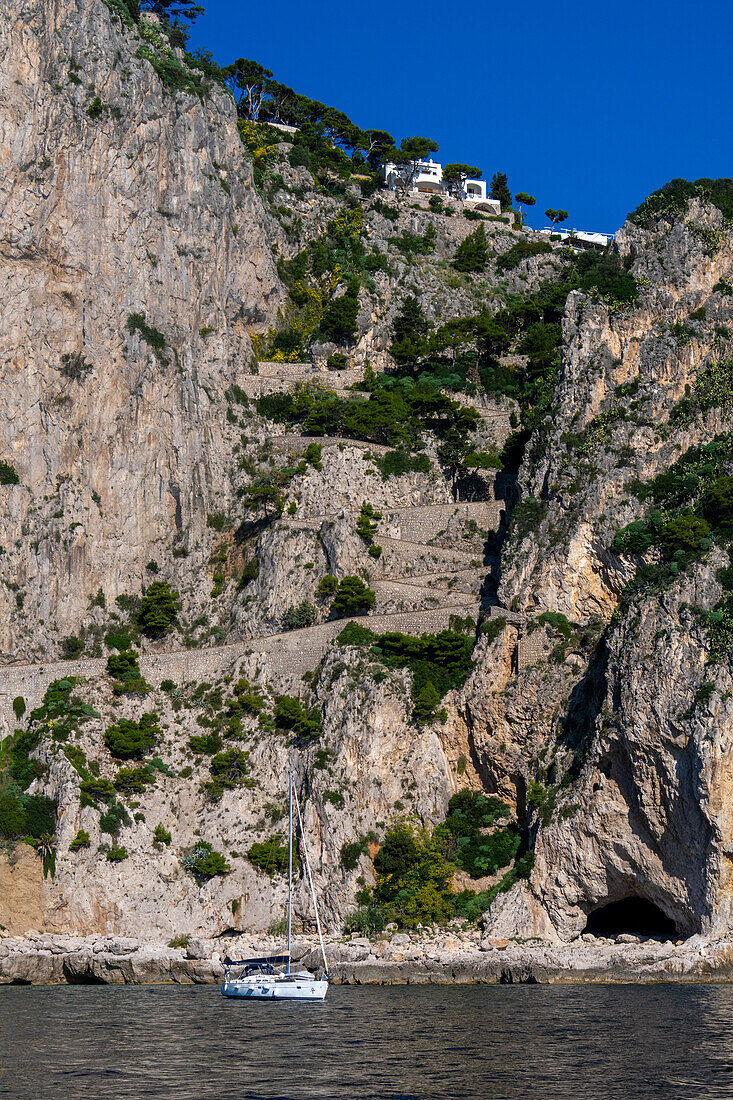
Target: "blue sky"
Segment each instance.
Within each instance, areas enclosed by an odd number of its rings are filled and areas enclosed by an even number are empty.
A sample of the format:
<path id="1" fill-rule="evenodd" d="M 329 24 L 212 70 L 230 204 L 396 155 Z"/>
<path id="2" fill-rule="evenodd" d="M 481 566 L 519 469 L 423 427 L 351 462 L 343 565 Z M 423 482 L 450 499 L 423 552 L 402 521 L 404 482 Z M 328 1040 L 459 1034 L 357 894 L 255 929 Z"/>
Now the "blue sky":
<path id="1" fill-rule="evenodd" d="M 302 93 L 343 110 L 360 126 L 385 128 L 397 138 L 419 134 L 439 141 L 441 162 L 463 161 L 480 166 L 487 177 L 497 170 L 508 172 L 511 191 L 528 191 L 538 199 L 531 225 L 546 224 L 542 211 L 551 206 L 569 210 L 568 227 L 612 232 L 647 194 L 673 177 L 733 176 L 729 115 L 733 102 L 730 51 L 732 7 L 717 0 L 691 8 L 678 0 L 595 4 L 586 2 L 504 4 L 432 2 L 370 6 L 325 0 L 312 4 L 291 0 L 246 5 L 228 0 L 202 0 L 207 13 L 196 22 L 189 48 L 208 47 L 221 64 L 240 56 L 256 59 L 274 71 L 275 77 Z"/>

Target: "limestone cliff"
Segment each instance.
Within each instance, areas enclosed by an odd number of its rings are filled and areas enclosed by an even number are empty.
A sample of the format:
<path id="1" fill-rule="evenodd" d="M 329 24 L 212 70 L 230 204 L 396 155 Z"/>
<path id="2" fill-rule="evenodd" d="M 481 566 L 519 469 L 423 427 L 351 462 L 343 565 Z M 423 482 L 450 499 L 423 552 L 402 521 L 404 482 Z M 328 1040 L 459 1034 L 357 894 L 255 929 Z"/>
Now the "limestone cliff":
<path id="1" fill-rule="evenodd" d="M 84 934 L 205 937 L 278 927 L 285 891 L 280 865 L 286 773 L 294 770 L 327 922 L 335 931 L 375 877 L 374 854 L 394 823 L 405 818 L 428 830 L 444 822 L 451 795 L 466 788 L 502 797 L 516 818 L 513 853 L 487 873 L 456 871 L 453 885 L 494 899 L 486 921 L 502 935 L 571 939 L 615 902 L 647 902 L 667 934 L 724 933 L 730 926 L 731 615 L 725 508 L 733 458 L 729 455 L 733 257 L 729 215 L 705 187 L 626 222 L 609 254 L 592 259 L 526 234 L 514 219 L 363 195 L 358 178 L 321 180 L 289 160 L 292 141 L 271 144 L 265 171 L 239 136 L 232 98 L 168 43 L 154 19 L 134 24 L 104 0 L 0 1 L 1 250 L 5 308 L 0 333 L 0 547 L 0 801 L 8 850 L 0 859 L 0 925 Z M 181 606 L 158 631 L 141 628 L 140 598 L 155 579 L 179 592 Z M 33 853 L 12 815 L 24 799 L 51 799 L 58 812 L 52 837 L 37 828 Z M 413 295 L 420 299 L 414 362 L 401 369 L 390 351 L 397 322 Z M 350 294 L 356 319 L 350 339 L 327 339 L 312 317 Z M 440 634 L 467 658 L 453 680 L 425 658 L 418 636 Z M 473 272 L 458 272 L 453 259 L 479 219 L 487 255 Z M 363 606 L 336 603 L 344 582 L 369 593 Z M 295 909 L 307 929 L 307 893 L 300 877 Z"/>
<path id="2" fill-rule="evenodd" d="M 211 86 L 200 95 L 167 89 L 139 48 L 146 43 L 100 1 L 5 4 L 0 13 L 2 180 L 0 184 L 0 231 L 4 309 L 1 339 L 2 456 L 17 469 L 20 486 L 4 490 L 3 584 L 0 588 L 0 649 L 9 659 L 40 655 L 78 627 L 99 590 L 109 599 L 139 587 L 145 563 L 163 557 L 176 568 L 175 550 L 187 555 L 185 588 L 206 583 L 201 574 L 207 513 L 227 508 L 233 497 L 227 461 L 235 431 L 225 418 L 224 393 L 248 367 L 253 356 L 248 332 L 275 318 L 281 292 L 248 162 L 243 156 L 231 103 Z"/>

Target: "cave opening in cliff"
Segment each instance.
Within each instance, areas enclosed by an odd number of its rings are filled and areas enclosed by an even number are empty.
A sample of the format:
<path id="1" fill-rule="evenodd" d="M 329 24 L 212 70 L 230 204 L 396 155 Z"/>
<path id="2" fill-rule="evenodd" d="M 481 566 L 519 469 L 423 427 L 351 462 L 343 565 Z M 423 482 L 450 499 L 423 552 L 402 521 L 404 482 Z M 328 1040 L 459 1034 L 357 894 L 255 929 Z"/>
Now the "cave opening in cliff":
<path id="1" fill-rule="evenodd" d="M 647 899 L 639 896 L 632 896 L 600 906 L 590 913 L 584 932 L 600 937 L 612 938 L 620 934 L 630 934 L 667 940 L 676 937 L 677 932 L 675 922 L 656 905 Z"/>

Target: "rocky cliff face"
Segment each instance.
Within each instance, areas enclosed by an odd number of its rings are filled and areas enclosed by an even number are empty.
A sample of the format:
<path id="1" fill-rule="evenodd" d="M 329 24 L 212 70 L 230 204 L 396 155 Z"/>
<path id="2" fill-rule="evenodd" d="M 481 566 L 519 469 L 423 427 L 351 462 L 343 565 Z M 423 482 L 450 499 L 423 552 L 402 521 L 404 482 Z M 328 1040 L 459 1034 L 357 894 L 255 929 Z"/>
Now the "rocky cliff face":
<path id="1" fill-rule="evenodd" d="M 661 586 L 650 584 L 618 603 L 641 563 L 638 556 L 612 552 L 614 533 L 647 511 L 633 486 L 665 472 L 682 456 L 731 428 L 724 391 L 692 417 L 674 415 L 708 368 L 730 355 L 730 304 L 726 290 L 732 261 L 730 236 L 716 207 L 693 199 L 684 215 L 645 231 L 628 222 L 616 239 L 642 289 L 638 306 L 615 313 L 579 294 L 570 295 L 565 319 L 562 367 L 551 424 L 530 443 L 520 479 L 535 503 L 535 528 L 523 535 L 517 530 L 504 552 L 500 600 L 530 615 L 530 628 L 547 610 L 580 625 L 562 635 L 546 620 L 524 642 L 526 666 L 513 676 L 506 656 L 511 637 L 493 643 L 466 696 L 465 713 L 487 780 L 521 802 L 535 795 L 527 810 L 537 829 L 534 895 L 564 937 L 583 931 L 589 913 L 626 898 L 643 898 L 657 905 L 681 933 L 723 931 L 730 923 L 727 788 L 730 782 L 729 660 L 712 652 L 700 612 L 714 608 L 722 593 L 715 572 L 729 560 L 720 549 Z M 518 906 L 516 928 L 526 928 L 539 917 Z M 694 227 L 705 226 L 719 243 L 711 251 Z"/>
<path id="2" fill-rule="evenodd" d="M 103 2 L 6 4 L 0 23 L 3 170 L 0 188 L 0 237 L 3 260 L 2 397 L 1 455 L 16 468 L 21 484 L 4 493 L 3 584 L 0 588 L 0 648 L 8 658 L 39 656 L 78 628 L 100 588 L 112 602 L 118 593 L 139 590 L 146 561 L 166 558 L 175 567 L 174 549 L 188 554 L 185 588 L 192 588 L 205 560 L 206 515 L 232 504 L 228 456 L 235 433 L 225 418 L 224 392 L 252 363 L 250 331 L 274 319 L 282 296 L 264 226 L 265 214 L 253 189 L 230 103 L 214 89 L 202 96 L 168 91 L 139 48 L 147 44 L 135 29 L 124 28 Z"/>
<path id="3" fill-rule="evenodd" d="M 285 886 L 276 866 L 288 769 L 294 769 L 327 922 L 335 929 L 374 874 L 372 858 L 391 823 L 404 816 L 429 829 L 444 820 L 450 796 L 465 787 L 501 796 L 510 806 L 535 863 L 529 880 L 500 895 L 486 918 L 503 935 L 572 939 L 616 902 L 649 904 L 645 919 L 670 934 L 721 933 L 730 928 L 730 670 L 727 647 L 710 639 L 727 628 L 724 524 L 675 554 L 654 542 L 622 552 L 615 532 L 650 516 L 650 482 L 730 429 L 733 238 L 722 211 L 702 192 L 669 215 L 626 224 L 616 246 L 636 293 L 624 301 L 568 275 L 577 261 L 559 249 L 545 250 L 506 221 L 485 221 L 489 258 L 481 274 L 458 274 L 450 261 L 474 225 L 459 209 L 436 213 L 420 202 L 394 209 L 363 199 L 353 180 L 340 198 L 288 163 L 286 142 L 257 189 L 229 98 L 167 48 L 155 21 L 129 27 L 101 0 L 61 0 L 10 7 L 0 0 L 2 326 L 0 460 L 14 467 L 19 482 L 0 485 L 0 630 L 2 719 L 5 725 L 0 800 L 18 779 L 17 747 L 40 730 L 26 792 L 56 799 L 55 874 L 44 876 L 40 856 L 18 843 L 0 861 L 0 924 L 82 934 L 206 937 L 266 928 L 281 917 Z M 504 449 L 505 470 L 475 472 L 460 488 L 429 408 L 410 465 L 395 465 L 394 436 L 353 428 L 342 408 L 321 433 L 258 397 L 333 390 L 333 404 L 366 397 L 365 371 L 389 366 L 394 320 L 411 293 L 420 296 L 426 327 L 480 315 L 484 322 L 521 299 L 526 311 L 503 359 L 488 356 L 496 391 L 454 394 L 477 417 L 470 446 L 484 455 Z M 311 364 L 258 363 L 252 346 L 267 347 L 298 315 L 288 263 L 330 238 L 338 221 L 371 259 L 359 283 L 357 327 L 345 371 L 324 370 L 337 344 L 314 343 Z M 472 632 L 474 670 L 419 717 L 413 687 L 420 668 L 392 662 L 357 634 L 341 639 L 328 602 L 344 577 L 359 578 L 374 594 L 366 624 L 376 633 Z M 137 636 L 143 682 L 128 690 L 106 670 L 106 656 L 136 627 L 140 596 L 152 579 L 167 580 L 181 595 L 178 621 L 156 641 Z M 562 286 L 562 348 L 544 359 L 549 397 L 530 392 L 534 333 Z M 109 731 L 155 712 L 155 740 L 127 758 L 111 751 Z M 300 705 L 300 734 L 277 717 L 282 693 Z M 251 503 L 252 488 L 266 484 L 278 491 L 272 513 Z M 56 665 L 62 639 L 74 635 L 85 659 Z M 228 861 L 229 874 L 199 872 L 208 849 Z M 490 890 L 502 873 L 455 884 Z M 295 907 L 307 927 L 307 893 L 301 879 Z M 176 88 L 160 76 L 160 57 L 176 68 Z M 662 503 L 655 532 L 682 506 Z M 503 266 L 497 260 L 515 245 L 528 251 Z M 362 504 L 375 516 L 365 534 Z"/>

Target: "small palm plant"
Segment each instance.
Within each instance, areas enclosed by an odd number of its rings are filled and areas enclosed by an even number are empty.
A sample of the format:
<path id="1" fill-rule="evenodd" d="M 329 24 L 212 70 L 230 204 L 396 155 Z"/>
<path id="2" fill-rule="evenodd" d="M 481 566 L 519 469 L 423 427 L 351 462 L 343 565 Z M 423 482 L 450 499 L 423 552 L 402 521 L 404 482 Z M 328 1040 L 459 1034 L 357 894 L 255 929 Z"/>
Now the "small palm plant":
<path id="1" fill-rule="evenodd" d="M 43 862 L 43 872 L 45 878 L 49 875 L 53 878 L 55 874 L 56 853 L 54 837 L 54 833 L 44 832 L 35 842 L 35 846 L 36 850 L 42 858 Z"/>

